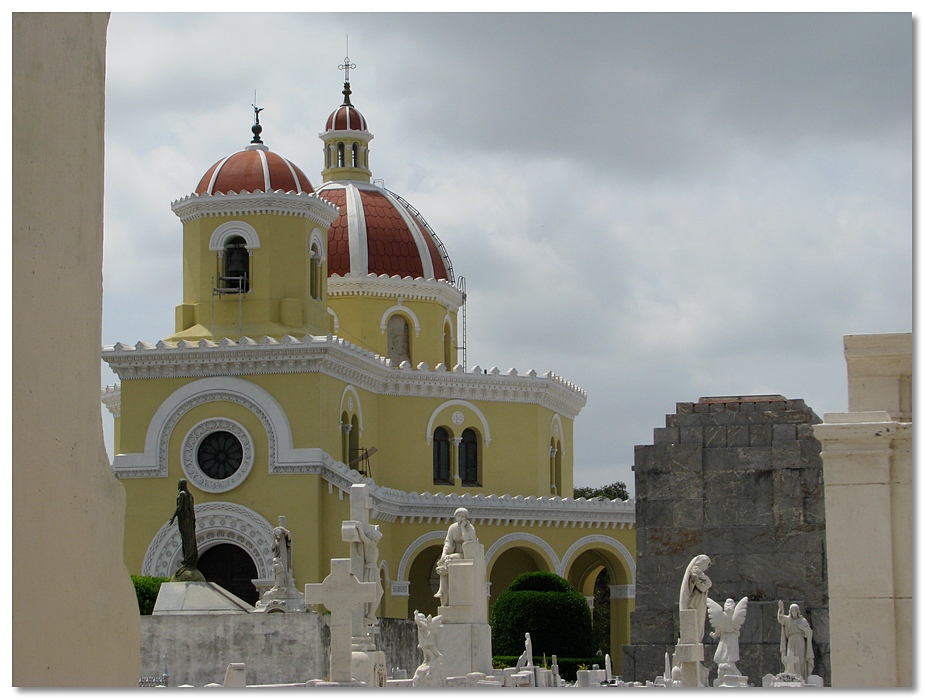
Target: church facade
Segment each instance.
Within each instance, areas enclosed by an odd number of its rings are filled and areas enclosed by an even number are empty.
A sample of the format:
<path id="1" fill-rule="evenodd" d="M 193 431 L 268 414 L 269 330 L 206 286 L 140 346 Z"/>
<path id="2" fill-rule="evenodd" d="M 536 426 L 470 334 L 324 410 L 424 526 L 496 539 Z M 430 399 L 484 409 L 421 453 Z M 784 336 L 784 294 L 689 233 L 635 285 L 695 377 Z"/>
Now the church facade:
<path id="1" fill-rule="evenodd" d="M 586 392 L 558 375 L 464 367 L 460 321 L 467 294 L 444 246 L 418 211 L 400 196 L 374 183 L 368 162 L 372 132 L 352 102 L 348 76 L 343 102 L 328 118 L 323 133 L 323 183 L 315 189 L 301 168 L 264 145 L 258 112 L 250 144 L 208 168 L 193 192 L 171 204 L 183 227 L 183 298 L 176 311 L 176 333 L 158 342 L 105 346 L 102 355 L 121 382 L 102 391 L 115 422 L 113 470 L 126 490 L 125 562 L 132 573 L 170 576 L 182 557 L 178 529 L 168 524 L 178 479 L 186 479 L 195 500 L 201 572 L 251 603 L 272 583 L 272 531 L 281 515 L 292 535 L 293 571 L 299 589 L 326 577 L 330 559 L 348 555 L 339 524 L 348 517 L 350 485 L 368 483 L 372 523 L 382 529 L 380 573 L 384 591 L 379 616 L 404 617 L 437 611 L 435 563 L 456 507 L 466 507 L 485 550 L 491 602 L 523 571 L 548 570 L 562 575 L 589 597 L 602 570 L 610 575 L 611 654 L 629 641 L 629 614 L 634 609 L 636 535 L 633 502 L 573 499 L 574 421 L 586 402 Z"/>

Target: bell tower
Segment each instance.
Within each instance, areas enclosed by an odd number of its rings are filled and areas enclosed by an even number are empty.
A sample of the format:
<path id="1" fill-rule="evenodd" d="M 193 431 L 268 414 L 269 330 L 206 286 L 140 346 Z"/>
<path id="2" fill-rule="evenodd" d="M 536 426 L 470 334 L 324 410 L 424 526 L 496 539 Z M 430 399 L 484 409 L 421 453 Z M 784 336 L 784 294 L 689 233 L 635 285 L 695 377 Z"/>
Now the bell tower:
<path id="1" fill-rule="evenodd" d="M 369 167 L 369 142 L 375 137 L 369 132 L 365 117 L 352 105 L 350 97 L 352 93 L 349 78 L 349 71 L 357 66 L 350 62 L 349 57 L 345 57 L 344 62 L 339 67 L 345 74 L 343 91 L 344 99 L 342 105 L 330 115 L 326 123 L 326 131 L 319 135 L 324 144 L 324 168 L 322 172 L 323 182 L 344 181 L 371 182 L 371 171 Z"/>
<path id="2" fill-rule="evenodd" d="M 295 164 L 273 152 L 261 141 L 260 108 L 254 106 L 253 139 L 244 149 L 217 162 L 203 176 L 193 193 L 172 203 L 172 210 L 183 222 L 184 252 L 183 303 L 177 307 L 176 332 L 168 342 L 250 338 L 316 335 L 328 335 L 326 267 L 328 229 L 338 214 L 337 208 L 316 195 L 307 177 Z"/>

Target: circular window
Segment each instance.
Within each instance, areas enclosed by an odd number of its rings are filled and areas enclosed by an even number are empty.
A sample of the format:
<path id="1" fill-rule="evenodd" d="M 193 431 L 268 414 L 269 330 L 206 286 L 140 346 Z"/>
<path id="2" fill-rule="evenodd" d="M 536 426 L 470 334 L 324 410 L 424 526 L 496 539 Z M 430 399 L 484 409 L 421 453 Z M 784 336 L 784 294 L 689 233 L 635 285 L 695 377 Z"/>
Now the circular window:
<path id="1" fill-rule="evenodd" d="M 243 459 L 243 447 L 239 439 L 231 433 L 226 431 L 216 431 L 205 436 L 200 443 L 197 452 L 197 462 L 201 470 L 209 477 L 219 480 L 228 478 L 238 471 Z"/>
<path id="2" fill-rule="evenodd" d="M 253 444 L 249 434 L 239 423 L 228 419 L 214 418 L 200 422 L 189 431 L 183 443 L 181 457 L 183 470 L 190 482 L 202 490 L 214 493 L 229 491 L 239 485 L 248 475 L 253 464 Z"/>

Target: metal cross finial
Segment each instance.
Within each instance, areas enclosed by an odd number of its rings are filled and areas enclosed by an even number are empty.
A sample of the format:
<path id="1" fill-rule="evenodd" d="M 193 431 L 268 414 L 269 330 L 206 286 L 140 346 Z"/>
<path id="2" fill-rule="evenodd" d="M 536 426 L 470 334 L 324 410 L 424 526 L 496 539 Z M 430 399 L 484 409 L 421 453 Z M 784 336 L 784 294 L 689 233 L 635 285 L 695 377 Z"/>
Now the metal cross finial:
<path id="1" fill-rule="evenodd" d="M 356 68 L 356 64 L 350 62 L 349 56 L 345 56 L 344 63 L 338 66 L 338 70 L 343 70 L 345 73 L 345 83 L 349 83 L 349 71 Z"/>

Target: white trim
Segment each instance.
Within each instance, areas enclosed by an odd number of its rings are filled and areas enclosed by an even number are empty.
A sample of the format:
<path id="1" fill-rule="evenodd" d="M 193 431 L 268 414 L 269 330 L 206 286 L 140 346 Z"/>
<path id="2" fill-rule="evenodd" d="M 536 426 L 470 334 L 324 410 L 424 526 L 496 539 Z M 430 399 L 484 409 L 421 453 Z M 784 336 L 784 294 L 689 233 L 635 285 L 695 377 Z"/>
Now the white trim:
<path id="1" fill-rule="evenodd" d="M 346 385 L 343 390 L 340 401 L 340 410 L 337 416 L 339 426 L 341 417 L 344 412 L 357 414 L 358 419 L 358 425 L 361 434 L 363 431 L 363 419 L 362 406 L 359 395 L 356 389 L 353 385 Z M 356 402 L 356 409 L 351 409 L 345 406 L 345 399 L 348 395 L 352 396 Z"/>
<path id="2" fill-rule="evenodd" d="M 565 437 L 564 428 L 562 424 L 561 418 L 558 413 L 555 413 L 550 420 L 549 433 L 549 437 L 553 440 L 557 441 L 561 446 L 561 454 L 565 455 Z M 558 434 L 557 436 L 554 429 L 558 427 Z"/>
<path id="3" fill-rule="evenodd" d="M 339 331 L 340 327 L 339 317 L 335 310 L 329 306 L 328 306 L 327 310 L 329 314 L 333 317 L 334 322 L 333 326 L 333 330 L 335 333 Z"/>
<path id="4" fill-rule="evenodd" d="M 631 577 L 630 585 L 635 586 L 636 582 L 636 564 L 633 557 L 625 545 L 613 538 L 605 535 L 590 535 L 576 540 L 568 549 L 562 559 L 562 569 L 564 572 L 578 550 L 588 544 L 596 544 L 605 545 L 616 551 L 624 561 Z"/>
<path id="5" fill-rule="evenodd" d="M 209 243 L 209 251 L 223 251 L 226 243 L 232 236 L 239 236 L 244 239 L 246 249 L 251 250 L 260 248 L 260 242 L 258 233 L 250 224 L 240 221 L 230 221 L 222 224 L 215 229 L 210 238 Z"/>
<path id="6" fill-rule="evenodd" d="M 408 307 L 399 304 L 391 307 L 385 311 L 380 321 L 380 328 L 381 334 L 385 333 L 389 318 L 393 315 L 406 315 L 412 320 L 414 327 L 415 337 L 419 337 L 421 330 L 421 324 L 416 314 Z"/>
<path id="7" fill-rule="evenodd" d="M 447 534 L 446 530 L 428 532 L 416 538 L 405 550 L 400 560 L 396 577 L 396 581 L 405 581 L 408 567 L 412 558 L 424 545 L 435 540 L 445 540 Z"/>
<path id="8" fill-rule="evenodd" d="M 365 274 L 368 270 L 368 244 L 365 211 L 361 196 L 355 185 L 349 183 L 344 186 L 350 269 L 351 274 Z"/>
<path id="9" fill-rule="evenodd" d="M 490 445 L 491 441 L 491 434 L 487 419 L 483 412 L 475 405 L 468 401 L 453 399 L 445 402 L 432 412 L 427 425 L 425 438 L 428 445 L 432 444 L 432 438 L 435 422 L 439 413 L 448 408 L 455 406 L 460 406 L 468 409 L 475 413 L 478 418 L 481 422 L 481 431 L 483 442 L 486 447 Z M 469 423 L 465 422 L 459 426 L 458 434 L 461 435 L 466 426 L 467 428 Z"/>
<path id="10" fill-rule="evenodd" d="M 270 181 L 270 175 L 265 149 L 261 149 L 256 151 L 260 160 L 262 172 L 263 174 L 264 184 L 263 191 L 269 191 L 271 186 Z"/>
<path id="11" fill-rule="evenodd" d="M 257 579 L 272 579 L 272 554 L 273 526 L 258 513 L 242 505 L 224 502 L 210 502 L 195 506 L 196 520 L 196 539 L 200 556 L 214 546 L 223 543 L 233 543 L 248 552 L 255 564 L 258 572 Z M 158 531 L 147 548 L 143 562 L 141 573 L 145 575 L 170 577 L 176 571 L 182 558 L 182 544 L 178 526 L 165 523 Z"/>
<path id="12" fill-rule="evenodd" d="M 327 259 L 327 248 L 325 235 L 316 227 L 312 231 L 309 238 L 308 251 L 309 257 L 311 258 L 313 248 L 316 244 L 320 253 L 320 260 L 323 264 Z"/>
<path id="13" fill-rule="evenodd" d="M 503 536 L 491 545 L 485 556 L 486 568 L 487 569 L 491 560 L 499 551 L 503 547 L 513 542 L 528 542 L 536 546 L 544 552 L 552 563 L 554 572 L 561 576 L 563 569 L 559 559 L 551 545 L 541 538 L 531 533 L 523 532 L 515 532 Z"/>
<path id="14" fill-rule="evenodd" d="M 445 280 L 404 277 L 370 274 L 363 276 L 342 276 L 334 274 L 328 278 L 328 296 L 332 299 L 345 296 L 390 297 L 401 297 L 406 301 L 425 301 L 436 302 L 457 313 L 464 301 L 460 290 Z"/>
<path id="15" fill-rule="evenodd" d="M 201 490 L 210 493 L 221 493 L 229 491 L 240 485 L 250 473 L 254 463 L 254 447 L 252 438 L 246 429 L 239 423 L 228 418 L 214 417 L 199 422 L 189 430 L 183 441 L 180 454 L 182 468 L 189 481 Z M 235 473 L 224 479 L 216 479 L 209 476 L 204 472 L 199 464 L 197 455 L 199 446 L 204 438 L 215 431 L 226 431 L 234 435 L 241 443 L 243 455 L 241 464 Z"/>
<path id="16" fill-rule="evenodd" d="M 207 194 L 198 195 L 194 193 L 171 203 L 171 209 L 183 222 L 207 216 L 232 216 L 270 214 L 301 216 L 320 226 L 328 228 L 339 215 L 339 209 L 318 195 L 305 193 L 285 192 L 279 190 L 274 192 L 251 192 Z"/>

